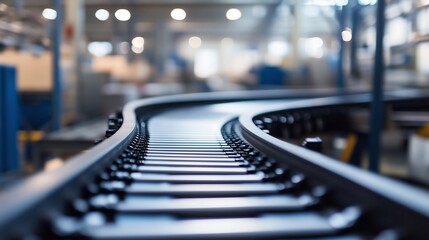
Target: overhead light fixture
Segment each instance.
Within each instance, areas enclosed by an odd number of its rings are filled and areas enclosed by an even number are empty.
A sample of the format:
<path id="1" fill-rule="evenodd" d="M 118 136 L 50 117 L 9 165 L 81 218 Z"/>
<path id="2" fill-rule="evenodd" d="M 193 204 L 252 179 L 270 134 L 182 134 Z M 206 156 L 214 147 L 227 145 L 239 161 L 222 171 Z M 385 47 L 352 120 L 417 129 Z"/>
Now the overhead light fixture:
<path id="1" fill-rule="evenodd" d="M 348 5 L 348 0 L 336 0 L 335 3 L 335 5 L 340 6 L 344 6 Z"/>
<path id="2" fill-rule="evenodd" d="M 346 28 L 343 32 L 342 30 L 342 33 L 341 33 L 343 41 L 347 42 L 351 41 L 352 37 L 352 33 L 350 28 Z"/>
<path id="3" fill-rule="evenodd" d="M 233 8 L 229 9 L 226 13 L 226 17 L 227 19 L 232 21 L 237 20 L 241 18 L 241 14 L 242 15 L 240 10 L 235 8 Z"/>
<path id="4" fill-rule="evenodd" d="M 361 5 L 373 5 L 378 2 L 377 1 L 377 0 L 358 0 L 358 3 Z"/>
<path id="5" fill-rule="evenodd" d="M 348 5 L 349 0 L 308 0 L 304 3 L 307 5 L 325 6 L 343 6 Z"/>
<path id="6" fill-rule="evenodd" d="M 120 21 L 128 21 L 131 17 L 131 13 L 126 9 L 118 9 L 115 13 L 115 17 Z"/>
<path id="7" fill-rule="evenodd" d="M 106 56 L 107 55 L 111 53 L 112 53 L 112 44 L 109 42 L 90 42 L 88 45 L 88 51 L 92 54 L 98 57 Z"/>
<path id="8" fill-rule="evenodd" d="M 194 37 L 190 37 L 188 41 L 190 47 L 195 48 L 199 48 L 201 46 L 202 42 L 201 38 L 200 38 L 196 36 L 192 36 Z"/>
<path id="9" fill-rule="evenodd" d="M 107 10 L 103 9 L 99 9 L 95 12 L 95 16 L 98 20 L 102 21 L 106 21 L 109 17 L 109 12 Z"/>
<path id="10" fill-rule="evenodd" d="M 135 37 L 134 39 L 133 37 L 131 44 L 132 42 L 132 45 L 138 48 L 142 48 L 144 45 L 145 40 L 144 39 L 143 37 Z"/>
<path id="11" fill-rule="evenodd" d="M 173 9 L 170 14 L 173 19 L 176 20 L 180 21 L 185 19 L 186 17 L 186 13 L 183 9 L 179 8 L 175 8 L 177 9 Z"/>
<path id="12" fill-rule="evenodd" d="M 361 5 L 368 5 L 373 1 L 371 0 L 358 0 L 358 3 Z"/>
<path id="13" fill-rule="evenodd" d="M 53 20 L 56 19 L 57 15 L 57 14 L 56 10 L 49 8 L 45 8 L 42 12 L 42 16 L 47 19 L 49 20 Z"/>
<path id="14" fill-rule="evenodd" d="M 131 48 L 131 49 L 134 53 L 139 54 L 143 52 L 144 51 L 144 47 L 143 46 L 141 47 L 137 47 L 133 45 Z"/>

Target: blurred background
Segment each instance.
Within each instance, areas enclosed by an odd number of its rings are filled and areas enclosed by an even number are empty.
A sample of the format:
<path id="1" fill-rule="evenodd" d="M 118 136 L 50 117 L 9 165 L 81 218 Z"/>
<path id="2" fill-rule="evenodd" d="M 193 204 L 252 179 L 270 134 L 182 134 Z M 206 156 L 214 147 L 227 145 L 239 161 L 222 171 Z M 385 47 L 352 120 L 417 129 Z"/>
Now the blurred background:
<path id="1" fill-rule="evenodd" d="M 15 120 L 19 125 L 19 159 L 24 172 L 31 172 L 47 160 L 70 155 L 92 146 L 93 140 L 104 135 L 106 116 L 122 107 L 126 102 L 140 98 L 184 93 L 265 89 L 302 89 L 325 88 L 371 89 L 376 29 L 376 0 L 112 0 L 7 0 L 0 3 L 0 64 L 16 66 L 16 85 L 19 106 Z M 429 0 L 388 0 L 386 8 L 386 29 L 384 37 L 385 66 L 386 70 L 385 86 L 393 88 L 405 86 L 423 87 L 429 85 Z"/>

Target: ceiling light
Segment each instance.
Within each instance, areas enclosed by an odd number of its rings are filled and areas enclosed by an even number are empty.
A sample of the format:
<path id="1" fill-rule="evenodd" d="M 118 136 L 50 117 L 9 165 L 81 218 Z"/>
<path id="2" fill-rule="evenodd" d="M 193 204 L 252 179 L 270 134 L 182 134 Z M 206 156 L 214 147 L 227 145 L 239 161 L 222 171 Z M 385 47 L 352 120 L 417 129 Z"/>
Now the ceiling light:
<path id="1" fill-rule="evenodd" d="M 144 39 L 143 37 L 135 37 L 134 39 L 133 37 L 131 44 L 132 42 L 132 45 L 138 48 L 142 48 L 144 45 L 145 40 Z"/>
<path id="2" fill-rule="evenodd" d="M 107 20 L 109 17 L 109 12 L 107 10 L 103 9 L 99 9 L 95 12 L 95 16 L 98 20 L 103 21 Z"/>
<path id="3" fill-rule="evenodd" d="M 237 20 L 241 18 L 241 14 L 242 15 L 240 10 L 235 8 L 232 8 L 228 10 L 226 14 L 226 18 L 229 20 Z"/>
<path id="4" fill-rule="evenodd" d="M 195 48 L 199 48 L 201 46 L 202 42 L 201 38 L 200 38 L 196 36 L 192 36 L 194 37 L 190 37 L 188 41 L 190 47 Z"/>
<path id="5" fill-rule="evenodd" d="M 361 5 L 368 5 L 373 1 L 371 0 L 358 0 L 358 3 Z"/>
<path id="6" fill-rule="evenodd" d="M 110 54 L 112 51 L 112 44 L 109 42 L 90 42 L 88 45 L 88 51 L 92 54 L 98 57 L 101 57 Z"/>
<path id="7" fill-rule="evenodd" d="M 377 0 L 358 0 L 358 3 L 361 5 L 373 5 L 378 2 L 377 1 Z"/>
<path id="8" fill-rule="evenodd" d="M 115 13 L 115 17 L 120 21 L 127 21 L 129 20 L 131 16 L 130 12 L 126 9 L 118 9 Z"/>
<path id="9" fill-rule="evenodd" d="M 178 8 L 171 10 L 171 14 L 170 14 L 173 19 L 176 20 L 180 21 L 185 19 L 186 17 L 186 13 L 183 9 L 179 8 Z"/>
<path id="10" fill-rule="evenodd" d="M 348 5 L 348 0 L 336 0 L 335 3 L 337 6 L 344 6 Z"/>
<path id="11" fill-rule="evenodd" d="M 325 6 L 343 6 L 348 5 L 349 0 L 307 0 L 305 4 L 308 5 Z"/>
<path id="12" fill-rule="evenodd" d="M 348 28 L 346 29 L 341 33 L 343 41 L 347 42 L 351 41 L 352 37 L 351 29 Z"/>
<path id="13" fill-rule="evenodd" d="M 57 14 L 56 10 L 49 8 L 45 8 L 42 13 L 42 16 L 47 19 L 50 20 L 54 20 L 55 18 L 56 20 Z"/>
<path id="14" fill-rule="evenodd" d="M 144 48 L 143 46 L 141 47 L 137 47 L 133 45 L 131 48 L 131 49 L 134 53 L 139 54 L 143 52 Z"/>

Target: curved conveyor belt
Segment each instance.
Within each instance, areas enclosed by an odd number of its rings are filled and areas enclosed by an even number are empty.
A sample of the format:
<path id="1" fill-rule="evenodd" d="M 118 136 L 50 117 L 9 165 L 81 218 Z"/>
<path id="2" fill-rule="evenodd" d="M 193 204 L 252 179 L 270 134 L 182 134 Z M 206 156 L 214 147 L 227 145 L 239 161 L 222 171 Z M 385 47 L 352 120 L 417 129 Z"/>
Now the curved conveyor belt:
<path id="1" fill-rule="evenodd" d="M 369 173 L 341 163 L 322 155 L 282 141 L 271 136 L 256 126 L 254 121 L 261 115 L 299 109 L 303 111 L 325 107 L 363 105 L 368 104 L 369 96 L 364 94 L 287 102 L 284 98 L 284 92 L 274 91 L 236 95 L 228 94 L 218 96 L 200 95 L 142 100 L 127 105 L 121 115 L 111 122 L 122 124 L 113 135 L 89 151 L 69 160 L 63 167 L 53 171 L 36 175 L 0 195 L 0 235 L 2 239 L 14 238 L 165 239 L 281 239 L 289 238 L 334 239 L 365 239 L 389 236 L 418 239 L 428 233 L 429 207 L 425 201 L 429 195 L 413 188 Z M 385 99 L 392 102 L 413 99 L 427 99 L 426 95 L 403 96 L 393 93 Z"/>

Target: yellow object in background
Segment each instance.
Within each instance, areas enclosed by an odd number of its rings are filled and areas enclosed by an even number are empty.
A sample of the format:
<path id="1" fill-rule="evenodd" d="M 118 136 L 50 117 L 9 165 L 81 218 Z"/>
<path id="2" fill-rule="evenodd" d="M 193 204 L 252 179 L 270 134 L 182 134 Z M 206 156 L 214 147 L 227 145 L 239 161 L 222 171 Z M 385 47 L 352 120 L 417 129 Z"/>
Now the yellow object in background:
<path id="1" fill-rule="evenodd" d="M 19 131 L 19 133 L 18 137 L 20 142 L 25 142 L 29 141 L 33 142 L 40 141 L 44 136 L 44 132 L 42 131 Z"/>
<path id="2" fill-rule="evenodd" d="M 357 135 L 355 134 L 350 134 L 347 136 L 346 145 L 340 157 L 340 160 L 343 162 L 349 162 L 352 154 L 357 142 Z"/>
<path id="3" fill-rule="evenodd" d="M 429 138 L 429 123 L 426 124 L 426 125 L 421 128 L 417 131 L 417 135 L 419 135 L 421 137 L 425 138 Z"/>

